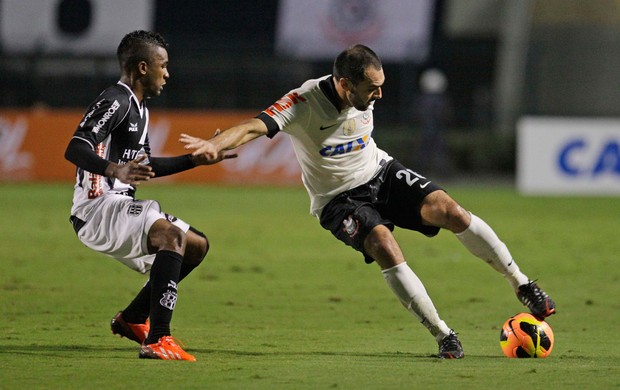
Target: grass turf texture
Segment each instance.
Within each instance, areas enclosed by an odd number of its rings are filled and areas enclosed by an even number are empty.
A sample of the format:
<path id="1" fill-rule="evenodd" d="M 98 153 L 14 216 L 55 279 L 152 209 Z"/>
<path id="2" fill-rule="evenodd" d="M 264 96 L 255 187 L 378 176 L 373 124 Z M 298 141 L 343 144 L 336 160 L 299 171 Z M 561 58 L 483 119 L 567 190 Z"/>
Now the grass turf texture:
<path id="1" fill-rule="evenodd" d="M 523 198 L 511 188 L 447 186 L 453 197 L 488 222 L 506 242 L 523 270 L 554 297 L 559 312 L 548 320 L 556 335 L 555 349 L 547 359 L 507 359 L 499 347 L 500 327 L 509 316 L 524 310 L 504 280 L 487 265 L 467 253 L 452 234 L 445 231 L 432 240 L 414 232 L 395 231 L 410 264 L 424 282 L 443 319 L 458 332 L 467 356 L 461 361 L 443 361 L 430 357 L 438 351 L 434 339 L 402 308 L 384 282 L 376 265 L 364 265 L 362 257 L 333 238 L 307 213 L 308 200 L 302 188 L 230 188 L 199 186 L 142 185 L 139 197 L 158 199 L 165 211 L 179 216 L 207 234 L 213 246 L 205 262 L 181 284 L 171 331 L 199 361 L 195 363 L 140 360 L 136 343 L 111 336 L 108 320 L 131 300 L 146 278 L 86 248 L 75 237 L 68 221 L 72 185 L 30 185 L 0 184 L 0 293 L 3 315 L 0 324 L 0 388 L 97 388 L 118 389 L 147 388 L 306 389 L 329 388 L 360 389 L 427 388 L 620 388 L 619 342 L 618 338 L 620 282 L 618 224 L 620 205 L 617 198 Z"/>

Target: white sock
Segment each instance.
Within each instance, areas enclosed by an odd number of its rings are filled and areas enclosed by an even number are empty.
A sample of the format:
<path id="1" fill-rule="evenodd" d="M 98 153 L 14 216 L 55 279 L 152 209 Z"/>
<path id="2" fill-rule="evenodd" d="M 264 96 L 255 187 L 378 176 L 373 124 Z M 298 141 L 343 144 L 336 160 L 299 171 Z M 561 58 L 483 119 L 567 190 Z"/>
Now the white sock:
<path id="1" fill-rule="evenodd" d="M 513 258 L 505 244 L 500 240 L 491 227 L 475 215 L 471 214 L 471 222 L 469 226 L 465 231 L 456 234 L 457 237 L 466 248 L 474 255 L 482 259 L 503 275 L 516 291 L 519 286 L 529 282 L 527 276 L 522 273 Z"/>
<path id="2" fill-rule="evenodd" d="M 413 314 L 430 332 L 435 337 L 438 342 L 450 333 L 450 328 L 440 319 L 436 309 L 425 288 L 419 279 L 407 264 L 408 263 L 404 262 L 391 268 L 382 271 L 385 280 L 405 308 Z"/>

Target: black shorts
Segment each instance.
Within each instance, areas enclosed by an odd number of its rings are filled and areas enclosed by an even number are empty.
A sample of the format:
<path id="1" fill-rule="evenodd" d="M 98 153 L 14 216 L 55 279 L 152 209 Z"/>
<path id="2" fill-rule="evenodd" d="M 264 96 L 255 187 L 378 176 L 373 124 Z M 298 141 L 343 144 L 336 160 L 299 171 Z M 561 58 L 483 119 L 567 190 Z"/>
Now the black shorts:
<path id="1" fill-rule="evenodd" d="M 384 225 L 392 230 L 396 227 L 417 231 L 429 237 L 436 236 L 441 228 L 422 224 L 420 210 L 423 199 L 432 192 L 443 189 L 426 178 L 407 168 L 397 161 L 393 160 L 386 164 L 377 176 L 367 183 L 342 193 L 334 198 L 323 208 L 320 219 L 321 225 L 344 243 L 363 253 L 367 264 L 375 261 L 364 250 L 364 240 L 372 229 L 379 225 Z"/>

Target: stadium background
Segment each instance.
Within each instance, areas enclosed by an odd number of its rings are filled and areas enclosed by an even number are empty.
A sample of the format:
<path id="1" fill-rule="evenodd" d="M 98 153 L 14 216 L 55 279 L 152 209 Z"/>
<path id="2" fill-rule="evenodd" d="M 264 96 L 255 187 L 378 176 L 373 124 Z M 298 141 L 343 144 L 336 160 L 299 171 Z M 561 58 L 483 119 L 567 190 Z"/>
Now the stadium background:
<path id="1" fill-rule="evenodd" d="M 197 0 L 0 0 L 0 216 L 0 299 L 4 309 L 0 327 L 0 389 L 106 388 L 123 390 L 149 386 L 164 389 L 361 389 L 424 388 L 491 389 L 506 388 L 603 389 L 620 388 L 618 325 L 620 284 L 618 225 L 620 182 L 619 150 L 620 0 L 357 0 L 225 1 Z M 79 244 L 68 221 L 74 169 L 61 155 L 88 102 L 119 76 L 114 51 L 122 34 L 136 28 L 157 28 L 171 41 L 172 78 L 161 97 L 151 101 L 153 146 L 161 153 L 180 153 L 175 134 L 183 130 L 208 136 L 217 128 L 256 112 L 305 79 L 329 72 L 331 60 L 297 58 L 279 51 L 278 26 L 282 4 L 341 6 L 353 20 L 367 18 L 373 4 L 395 9 L 409 5 L 432 7 L 428 56 L 424 61 L 390 60 L 385 63 L 388 76 L 384 100 L 377 104 L 376 138 L 383 147 L 402 160 L 415 161 L 422 127 L 411 108 L 418 75 L 428 66 L 438 66 L 447 73 L 454 115 L 445 133 L 458 178 L 470 180 L 446 186 L 460 203 L 491 223 L 529 275 L 539 280 L 558 303 L 558 313 L 549 320 L 557 340 L 549 359 L 506 360 L 499 347 L 498 336 L 502 322 L 521 308 L 502 278 L 468 254 L 450 233 L 430 240 L 401 229 L 395 234 L 437 305 L 463 341 L 468 358 L 455 362 L 433 360 L 436 343 L 396 302 L 374 266 L 362 266 L 360 257 L 325 231 L 308 214 L 308 200 L 284 140 L 254 141 L 237 159 L 173 178 L 197 182 L 173 186 L 150 183 L 140 188 L 140 198 L 158 200 L 166 210 L 203 229 L 213 244 L 207 260 L 185 284 L 172 330 L 199 359 L 195 365 L 167 365 L 165 370 L 136 358 L 136 344 L 111 338 L 109 318 L 133 296 L 145 278 Z M 522 196 L 512 186 L 518 176 L 518 117 L 555 119 L 544 128 L 532 126 L 535 146 L 547 146 L 550 133 L 572 133 L 586 146 L 600 121 L 607 117 L 605 172 L 585 184 L 596 191 L 604 184 L 599 178 L 615 183 L 613 196 Z M 86 3 L 91 5 L 92 22 L 106 15 L 105 24 L 79 23 Z M 544 151 L 533 149 L 531 156 L 536 176 L 542 171 Z M 280 181 L 297 187 L 236 186 L 240 183 L 274 183 Z M 309 19 L 309 12 L 288 22 L 301 29 Z M 373 45 L 382 56 L 392 45 Z M 405 31 L 413 24 L 391 21 Z M 481 183 L 479 178 L 508 179 Z M 580 153 L 573 162 L 588 162 Z M 234 180 L 236 185 L 209 185 Z M 59 19 L 60 7 L 70 16 Z M 574 187 L 579 178 L 565 180 Z"/>
<path id="2" fill-rule="evenodd" d="M 620 89 L 618 84 L 620 64 L 620 2 L 616 0 L 574 1 L 551 0 L 547 1 L 478 0 L 474 1 L 428 0 L 409 1 L 327 0 L 312 3 L 281 0 L 242 1 L 94 0 L 1 0 L 0 5 L 0 120 L 1 180 L 60 180 L 71 177 L 69 165 L 55 166 L 82 110 L 99 92 L 119 77 L 114 51 L 120 37 L 131 29 L 144 28 L 159 31 L 169 40 L 172 78 L 161 97 L 149 102 L 154 120 L 154 131 L 163 137 L 159 151 L 166 155 L 178 152 L 175 135 L 182 130 L 207 136 L 218 126 L 226 126 L 245 116 L 255 114 L 306 79 L 329 73 L 334 53 L 301 55 L 282 44 L 282 33 L 312 25 L 311 15 L 298 21 L 284 11 L 293 7 L 326 10 L 317 17 L 330 18 L 346 37 L 338 43 L 366 42 L 384 57 L 387 78 L 383 97 L 375 112 L 377 127 L 375 136 L 382 146 L 405 163 L 421 165 L 425 158 L 416 152 L 421 136 L 421 119 L 416 113 L 419 74 L 431 67 L 442 69 L 447 78 L 452 112 L 444 133 L 451 171 L 425 167 L 426 171 L 445 176 L 494 175 L 511 178 L 515 174 L 516 145 L 515 134 L 517 120 L 524 115 L 574 117 L 616 117 L 620 115 Z M 270 144 L 253 151 L 236 168 L 236 173 L 216 171 L 215 180 L 234 175 L 238 181 L 298 183 L 297 173 L 287 164 L 268 167 L 265 172 L 238 173 L 256 164 L 258 156 L 271 153 L 270 161 L 287 158 L 285 145 Z M 395 41 L 417 34 L 419 45 L 394 55 L 383 55 L 389 48 L 372 43 L 361 22 L 378 18 L 390 8 L 401 9 L 406 17 L 384 21 L 383 29 L 398 28 Z M 328 45 L 318 30 L 314 37 L 306 34 L 312 46 Z M 191 174 L 179 177 L 194 180 Z"/>

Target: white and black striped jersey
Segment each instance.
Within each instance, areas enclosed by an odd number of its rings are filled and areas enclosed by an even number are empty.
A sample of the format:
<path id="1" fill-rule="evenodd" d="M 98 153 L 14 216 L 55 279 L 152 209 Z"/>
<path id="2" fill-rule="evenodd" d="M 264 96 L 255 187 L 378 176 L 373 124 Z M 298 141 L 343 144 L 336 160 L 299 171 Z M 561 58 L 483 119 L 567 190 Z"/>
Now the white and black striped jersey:
<path id="1" fill-rule="evenodd" d="M 102 92 L 88 108 L 73 136 L 72 140 L 79 140 L 84 142 L 103 159 L 120 164 L 126 163 L 136 158 L 139 154 L 144 153 L 149 157 L 150 153 L 148 138 L 149 113 L 144 103 L 139 103 L 137 98 L 128 86 L 119 81 L 116 85 L 111 86 Z M 73 200 L 72 215 L 84 219 L 80 212 L 82 206 L 109 191 L 124 193 L 133 197 L 136 188 L 116 179 L 105 177 L 97 173 L 89 172 L 78 166 L 76 176 L 76 181 Z"/>

